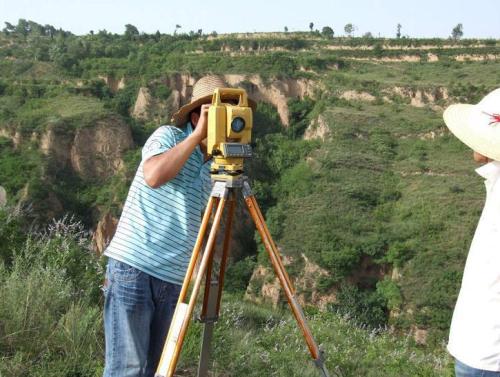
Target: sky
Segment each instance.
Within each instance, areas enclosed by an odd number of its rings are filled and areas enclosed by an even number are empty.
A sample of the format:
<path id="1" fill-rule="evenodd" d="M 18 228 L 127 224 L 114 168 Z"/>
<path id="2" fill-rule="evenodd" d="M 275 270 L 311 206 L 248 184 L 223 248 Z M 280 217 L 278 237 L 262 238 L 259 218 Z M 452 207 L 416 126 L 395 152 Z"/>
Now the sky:
<path id="1" fill-rule="evenodd" d="M 202 29 L 206 34 L 214 31 L 218 33 L 282 31 L 286 25 L 291 32 L 309 30 L 309 23 L 313 21 L 315 29 L 321 30 L 324 25 L 332 27 L 336 35 L 344 35 L 344 25 L 351 23 L 356 26 L 355 36 L 370 32 L 375 36 L 395 37 L 397 23 L 402 24 L 402 35 L 413 37 L 449 37 L 454 26 L 463 23 L 464 38 L 500 38 L 500 0 L 338 0 L 260 0 L 225 2 L 202 0 L 61 0 L 0 0 L 0 24 L 2 29 L 4 20 L 15 24 L 20 17 L 42 24 L 49 24 L 80 35 L 104 29 L 114 33 L 124 33 L 124 24 L 133 24 L 142 32 L 153 33 L 158 30 L 163 33 L 173 33 L 176 24 L 181 25 L 180 33 Z"/>

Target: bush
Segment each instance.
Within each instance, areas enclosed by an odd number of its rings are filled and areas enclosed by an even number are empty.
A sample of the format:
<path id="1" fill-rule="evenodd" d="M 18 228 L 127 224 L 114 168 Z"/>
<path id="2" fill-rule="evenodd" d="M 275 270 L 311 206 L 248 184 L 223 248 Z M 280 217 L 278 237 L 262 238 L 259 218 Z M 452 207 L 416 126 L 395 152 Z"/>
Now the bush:
<path id="1" fill-rule="evenodd" d="M 361 290 L 353 285 L 343 284 L 340 289 L 337 295 L 337 299 L 336 303 L 331 305 L 331 310 L 337 311 L 340 314 L 347 316 L 359 325 L 367 325 L 375 328 L 385 325 L 387 318 L 386 300 L 379 292 L 375 291 Z"/>
<path id="2" fill-rule="evenodd" d="M 88 248 L 89 241 L 80 224 L 66 217 L 62 220 L 53 223 L 43 234 L 31 235 L 21 244 L 22 236 L 12 242 L 10 237 L 7 243 L 2 243 L 2 247 L 6 247 L 12 259 L 8 265 L 0 260 L 0 348 L 2 352 L 0 359 L 0 375 L 17 376 L 67 376 L 74 377 L 102 375 L 103 351 L 102 315 L 98 305 L 100 298 L 100 286 L 103 276 L 97 258 Z M 23 230 L 12 216 L 10 221 L 0 222 L 0 235 L 7 230 L 13 234 L 19 233 Z M 0 216 L 5 216 L 5 212 L 0 212 Z"/>
<path id="3" fill-rule="evenodd" d="M 255 257 L 247 257 L 229 265 L 227 269 L 226 274 L 224 285 L 226 291 L 228 292 L 241 294 L 245 292 L 246 290 L 256 264 Z"/>

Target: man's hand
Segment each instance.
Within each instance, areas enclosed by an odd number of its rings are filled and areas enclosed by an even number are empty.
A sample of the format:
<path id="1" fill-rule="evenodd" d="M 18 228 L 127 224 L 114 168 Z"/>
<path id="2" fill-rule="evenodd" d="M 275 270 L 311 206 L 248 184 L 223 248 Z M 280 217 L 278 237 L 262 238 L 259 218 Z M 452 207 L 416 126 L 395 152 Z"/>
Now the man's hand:
<path id="1" fill-rule="evenodd" d="M 197 136 L 196 137 L 198 141 L 198 143 L 200 143 L 207 137 L 208 115 L 208 110 L 211 105 L 209 104 L 205 104 L 201 106 L 199 119 L 195 127 L 193 134 Z"/>

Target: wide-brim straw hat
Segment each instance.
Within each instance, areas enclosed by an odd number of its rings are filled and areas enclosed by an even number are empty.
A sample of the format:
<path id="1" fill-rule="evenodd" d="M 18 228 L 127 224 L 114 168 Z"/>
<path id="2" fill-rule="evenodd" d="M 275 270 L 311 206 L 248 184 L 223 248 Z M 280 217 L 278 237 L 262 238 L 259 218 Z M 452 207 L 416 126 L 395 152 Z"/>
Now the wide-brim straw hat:
<path id="1" fill-rule="evenodd" d="M 214 75 L 209 75 L 198 80 L 194 85 L 190 103 L 183 106 L 172 116 L 172 120 L 178 127 L 183 125 L 190 119 L 188 119 L 190 112 L 204 104 L 208 104 L 212 102 L 212 97 L 216 88 L 225 88 L 229 86 L 218 76 Z M 248 97 L 248 103 L 252 110 L 256 110 L 256 102 Z"/>
<path id="2" fill-rule="evenodd" d="M 500 88 L 491 92 L 487 95 L 476 105 L 468 104 L 457 104 L 449 106 L 442 115 L 447 126 L 456 137 L 473 150 L 493 160 L 500 161 Z"/>

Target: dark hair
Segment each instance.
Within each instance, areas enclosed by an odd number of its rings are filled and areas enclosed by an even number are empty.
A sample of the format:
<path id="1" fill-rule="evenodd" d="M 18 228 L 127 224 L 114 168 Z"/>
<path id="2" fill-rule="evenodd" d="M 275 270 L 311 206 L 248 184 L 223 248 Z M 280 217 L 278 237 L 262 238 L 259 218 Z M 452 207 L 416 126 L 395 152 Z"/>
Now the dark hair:
<path id="1" fill-rule="evenodd" d="M 188 121 L 192 120 L 191 119 L 191 116 L 193 113 L 198 115 L 199 116 L 201 112 L 201 106 L 198 107 L 190 111 L 188 115 Z"/>

